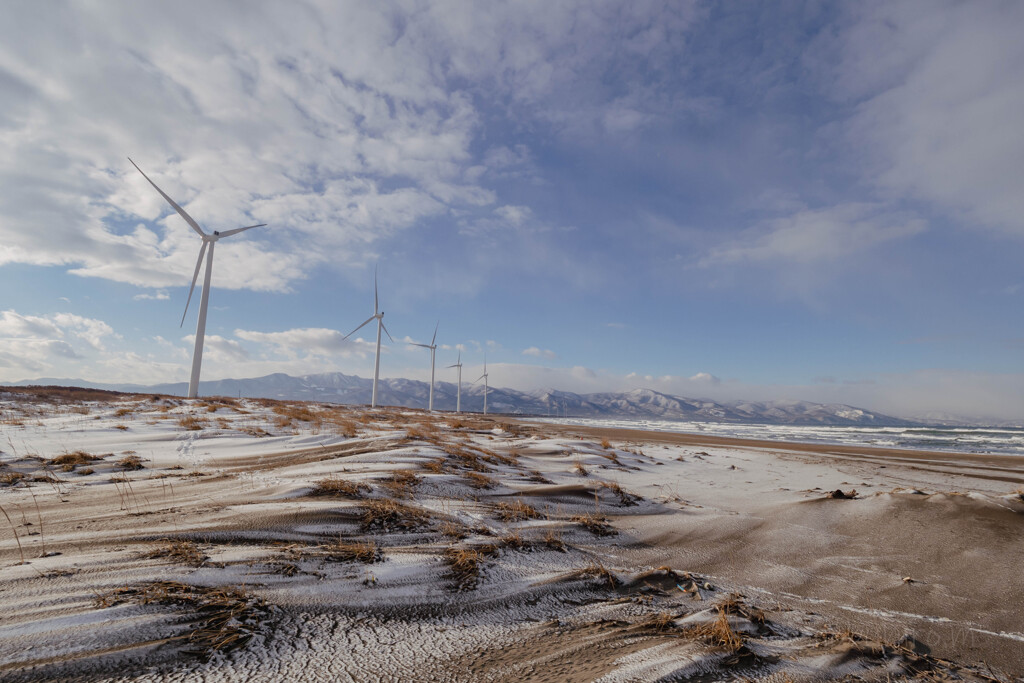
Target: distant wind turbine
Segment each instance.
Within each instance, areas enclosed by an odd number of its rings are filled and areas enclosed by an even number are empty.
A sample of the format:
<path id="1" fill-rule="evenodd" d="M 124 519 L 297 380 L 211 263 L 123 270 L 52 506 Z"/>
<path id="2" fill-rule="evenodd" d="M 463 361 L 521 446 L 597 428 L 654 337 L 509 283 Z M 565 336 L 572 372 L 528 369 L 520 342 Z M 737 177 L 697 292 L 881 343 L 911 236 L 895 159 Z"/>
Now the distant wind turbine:
<path id="1" fill-rule="evenodd" d="M 377 282 L 377 273 L 375 268 L 375 278 L 374 315 L 369 318 L 343 338 L 347 339 L 353 334 L 372 321 L 376 319 L 378 323 L 377 329 L 376 346 L 376 353 L 374 375 L 372 388 L 371 407 L 376 407 L 377 403 L 377 391 L 379 376 L 381 341 L 381 331 L 387 334 L 388 338 L 394 343 L 393 339 L 383 323 L 383 311 L 379 311 L 378 289 Z"/>
<path id="2" fill-rule="evenodd" d="M 446 367 L 451 368 L 458 368 L 457 400 L 456 413 L 461 413 L 461 372 L 462 368 L 461 359 L 461 350 L 458 355 L 457 363 Z"/>
<path id="3" fill-rule="evenodd" d="M 483 414 L 486 415 L 487 413 L 487 405 L 488 383 L 488 377 L 486 361 L 486 354 L 485 357 L 484 372 L 474 383 L 474 384 L 482 379 L 484 380 L 483 410 Z"/>
<path id="4" fill-rule="evenodd" d="M 252 228 L 266 226 L 262 224 L 243 227 L 221 232 L 217 231 L 207 234 L 201 229 L 197 222 L 155 184 L 129 157 L 131 163 L 202 239 L 202 243 L 184 312 L 179 326 L 183 326 L 184 321 L 196 283 L 204 255 L 209 246 L 207 257 L 198 319 L 190 380 L 187 398 L 197 398 L 199 382 L 211 281 L 214 246 L 219 239 L 231 236 Z"/>
<path id="5" fill-rule="evenodd" d="M 412 343 L 415 346 L 431 349 L 431 377 L 429 397 L 429 411 L 433 413 L 434 386 L 435 364 L 436 336 L 439 324 L 439 321 L 435 327 L 435 332 L 430 344 L 426 345 L 417 343 Z"/>

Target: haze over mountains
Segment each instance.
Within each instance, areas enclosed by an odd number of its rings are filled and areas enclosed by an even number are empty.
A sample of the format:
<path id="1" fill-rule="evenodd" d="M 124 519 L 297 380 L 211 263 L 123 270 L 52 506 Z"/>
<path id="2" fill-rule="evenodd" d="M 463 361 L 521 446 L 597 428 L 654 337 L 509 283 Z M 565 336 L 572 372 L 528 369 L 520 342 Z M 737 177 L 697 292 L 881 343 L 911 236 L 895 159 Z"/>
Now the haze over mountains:
<path id="1" fill-rule="evenodd" d="M 549 416 L 592 417 L 623 417 L 726 422 L 756 422 L 776 424 L 891 426 L 908 425 L 911 421 L 840 404 L 822 404 L 803 401 L 714 401 L 673 396 L 647 389 L 618 392 L 582 394 L 548 389 L 528 392 L 492 387 L 488 393 L 488 412 Z M 298 377 L 276 373 L 264 377 L 200 382 L 200 396 L 237 396 L 354 404 L 369 404 L 373 380 L 340 373 L 311 374 Z M 397 405 L 426 409 L 429 395 L 429 384 L 420 380 L 380 379 L 377 402 L 382 405 Z M 186 382 L 156 385 L 106 384 L 78 380 L 45 378 L 16 383 L 21 386 L 33 384 L 79 386 L 129 392 L 183 395 L 188 388 Z M 453 383 L 435 382 L 435 409 L 455 410 L 457 386 Z M 462 390 L 462 410 L 480 412 L 483 406 L 483 386 L 464 383 Z"/>

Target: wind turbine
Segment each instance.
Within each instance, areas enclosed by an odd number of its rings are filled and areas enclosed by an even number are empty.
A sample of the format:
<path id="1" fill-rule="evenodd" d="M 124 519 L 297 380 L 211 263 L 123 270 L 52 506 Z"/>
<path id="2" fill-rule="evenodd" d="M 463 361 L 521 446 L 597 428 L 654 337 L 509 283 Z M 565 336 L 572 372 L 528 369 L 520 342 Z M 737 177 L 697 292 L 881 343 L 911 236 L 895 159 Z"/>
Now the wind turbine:
<path id="1" fill-rule="evenodd" d="M 446 367 L 450 368 L 454 367 L 458 368 L 457 400 L 456 413 L 461 413 L 461 372 L 462 368 L 461 359 L 461 350 L 458 355 L 457 363 Z"/>
<path id="2" fill-rule="evenodd" d="M 473 383 L 479 382 L 482 378 L 484 381 L 484 386 L 485 384 L 483 399 L 483 414 L 486 415 L 487 413 L 487 404 L 488 382 L 488 376 L 486 362 L 486 354 L 485 356 L 484 373 Z"/>
<path id="3" fill-rule="evenodd" d="M 231 236 L 252 228 L 266 226 L 262 224 L 243 227 L 221 232 L 216 230 L 209 234 L 205 233 L 191 216 L 158 187 L 129 157 L 131 163 L 202 239 L 202 243 L 184 312 L 179 326 L 183 326 L 184 321 L 196 283 L 204 255 L 209 247 L 207 257 L 196 334 L 191 373 L 187 398 L 197 398 L 204 341 L 212 271 L 212 266 L 215 243 L 220 239 Z"/>
<path id="4" fill-rule="evenodd" d="M 436 337 L 439 321 L 435 327 L 434 335 L 430 344 L 426 345 L 417 343 L 412 343 L 415 346 L 431 349 L 431 379 L 429 397 L 429 411 L 433 413 L 434 383 L 435 365 Z"/>
<path id="5" fill-rule="evenodd" d="M 390 340 L 394 343 L 393 339 L 383 323 L 383 311 L 379 311 L 378 298 L 377 273 L 375 268 L 375 290 L 374 305 L 375 313 L 363 323 L 343 338 L 346 339 L 373 320 L 377 320 L 378 324 L 377 328 L 375 365 L 371 401 L 371 407 L 376 407 L 377 401 L 377 391 L 379 376 L 380 355 L 381 343 L 381 330 L 385 332 Z"/>

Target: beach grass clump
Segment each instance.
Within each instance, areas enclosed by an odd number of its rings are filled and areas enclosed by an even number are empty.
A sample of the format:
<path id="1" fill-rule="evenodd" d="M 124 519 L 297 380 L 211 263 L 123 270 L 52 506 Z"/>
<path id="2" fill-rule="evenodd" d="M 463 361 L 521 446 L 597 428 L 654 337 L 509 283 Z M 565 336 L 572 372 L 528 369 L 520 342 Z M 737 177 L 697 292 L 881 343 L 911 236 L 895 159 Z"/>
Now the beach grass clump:
<path id="1" fill-rule="evenodd" d="M 731 653 L 738 652 L 744 645 L 742 636 L 731 628 L 727 610 L 720 605 L 717 609 L 717 617 L 712 623 L 698 626 L 690 629 L 691 633 L 701 637 L 711 645 Z"/>
<path id="2" fill-rule="evenodd" d="M 206 425 L 206 422 L 190 414 L 181 417 L 176 423 L 187 431 L 198 431 L 204 429 Z"/>
<path id="3" fill-rule="evenodd" d="M 576 574 L 583 577 L 593 577 L 603 583 L 607 583 L 610 588 L 614 589 L 622 583 L 616 575 L 599 562 L 595 561 L 580 569 Z"/>
<path id="4" fill-rule="evenodd" d="M 636 624 L 635 629 L 643 631 L 647 631 L 657 633 L 664 633 L 673 629 L 676 616 L 668 612 L 660 612 L 649 616 Z"/>
<path id="5" fill-rule="evenodd" d="M 603 438 L 600 444 L 603 449 L 608 450 L 612 449 L 612 445 L 608 439 L 607 438 Z"/>
<path id="6" fill-rule="evenodd" d="M 448 565 L 450 577 L 454 580 L 457 587 L 461 590 L 474 589 L 478 582 L 485 556 L 477 549 L 466 547 L 448 547 L 443 556 L 444 562 Z"/>
<path id="7" fill-rule="evenodd" d="M 201 566 L 209 558 L 201 552 L 197 544 L 189 540 L 165 538 L 159 541 L 159 545 L 142 556 L 147 559 L 164 559 L 195 567 Z"/>
<path id="8" fill-rule="evenodd" d="M 136 455 L 127 455 L 116 462 L 116 466 L 125 471 L 143 469 L 142 459 Z"/>
<path id="9" fill-rule="evenodd" d="M 540 513 L 532 506 L 519 499 L 517 499 L 510 503 L 501 502 L 496 505 L 494 509 L 496 517 L 504 522 L 516 522 L 531 519 L 536 519 L 541 517 Z"/>
<path id="10" fill-rule="evenodd" d="M 549 529 L 545 534 L 542 540 L 544 546 L 549 549 L 561 552 L 565 552 L 566 546 L 562 539 L 562 535 L 561 532 L 554 529 Z"/>
<path id="11" fill-rule="evenodd" d="M 601 487 L 605 488 L 618 497 L 620 504 L 627 507 L 636 505 L 642 500 L 641 496 L 629 492 L 624 489 L 616 482 L 601 482 Z"/>
<path id="12" fill-rule="evenodd" d="M 309 495 L 323 497 L 338 497 L 354 499 L 359 499 L 363 498 L 365 493 L 369 493 L 372 489 L 369 485 L 363 482 L 356 482 L 338 477 L 327 477 L 317 482 L 313 489 Z"/>
<path id="13" fill-rule="evenodd" d="M 577 515 L 570 518 L 570 521 L 577 523 L 596 536 L 606 537 L 616 535 L 617 531 L 612 527 L 607 517 L 596 513 Z"/>
<path id="14" fill-rule="evenodd" d="M 571 470 L 578 475 L 584 477 L 589 476 L 589 470 L 585 466 L 581 458 L 577 457 L 574 460 L 574 464 Z"/>
<path id="15" fill-rule="evenodd" d="M 100 457 L 92 455 L 82 450 L 78 450 L 71 453 L 65 453 L 50 460 L 50 464 L 58 466 L 65 472 L 73 471 L 77 466 L 90 464 L 100 459 Z"/>
<path id="16" fill-rule="evenodd" d="M 463 474 L 463 478 L 470 487 L 477 489 L 492 489 L 495 485 L 495 480 L 482 473 L 470 471 Z"/>
<path id="17" fill-rule="evenodd" d="M 387 479 L 382 482 L 381 486 L 388 490 L 394 497 L 401 498 L 411 498 L 414 489 L 421 481 L 412 470 L 402 469 L 404 470 L 397 470 Z"/>
<path id="18" fill-rule="evenodd" d="M 392 499 L 376 499 L 368 501 L 365 505 L 361 522 L 364 531 L 382 531 L 386 532 L 399 531 L 409 531 L 419 529 L 428 525 L 430 521 L 429 515 L 425 510 L 407 505 Z"/>
<path id="19" fill-rule="evenodd" d="M 356 562 L 367 564 L 382 562 L 384 558 L 383 551 L 371 540 L 362 542 L 340 540 L 320 547 L 321 552 L 320 556 L 329 561 L 348 562 Z"/>
<path id="20" fill-rule="evenodd" d="M 550 484 L 553 482 L 546 477 L 543 473 L 538 470 L 531 470 L 525 474 L 527 480 L 535 483 L 546 484 Z"/>
<path id="21" fill-rule="evenodd" d="M 521 551 L 530 549 L 533 545 L 529 540 L 525 539 L 521 532 L 517 531 L 513 531 L 501 536 L 498 540 L 498 545 L 502 548 Z"/>
<path id="22" fill-rule="evenodd" d="M 445 470 L 445 464 L 446 462 L 444 458 L 435 458 L 420 462 L 419 466 L 426 471 L 436 474 L 442 474 Z"/>
<path id="23" fill-rule="evenodd" d="M 226 653 L 244 645 L 255 636 L 263 632 L 263 622 L 270 613 L 264 602 L 235 587 L 204 587 L 169 581 L 156 581 L 148 584 L 123 587 L 97 597 L 94 604 L 99 608 L 106 608 L 125 602 L 147 605 L 170 606 L 185 610 L 190 617 L 184 622 L 194 626 L 183 639 L 191 648 L 187 653 L 205 660 L 215 653 Z"/>

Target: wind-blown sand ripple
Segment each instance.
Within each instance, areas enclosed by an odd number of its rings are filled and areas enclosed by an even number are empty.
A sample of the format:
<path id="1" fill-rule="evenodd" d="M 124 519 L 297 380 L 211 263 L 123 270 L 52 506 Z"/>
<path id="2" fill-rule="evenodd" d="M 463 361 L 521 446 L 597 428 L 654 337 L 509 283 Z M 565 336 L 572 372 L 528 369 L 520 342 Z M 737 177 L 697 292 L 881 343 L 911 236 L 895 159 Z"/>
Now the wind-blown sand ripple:
<path id="1" fill-rule="evenodd" d="M 7 680 L 508 680 L 820 680 L 856 676 L 869 681 L 947 675 L 969 680 L 1007 679 L 1024 669 L 1020 539 L 1024 502 L 1004 480 L 1024 477 L 1013 461 L 715 440 L 694 443 L 685 435 L 593 431 L 392 409 L 378 411 L 264 401 L 198 400 L 124 396 L 59 401 L 24 393 L 5 397 L 0 502 L 12 520 L 0 538 L 0 676 Z M 53 458 L 76 449 L 100 457 L 65 466 Z M 141 459 L 141 470 L 117 464 L 130 455 Z M 836 489 L 859 492 L 850 499 L 825 497 Z"/>

